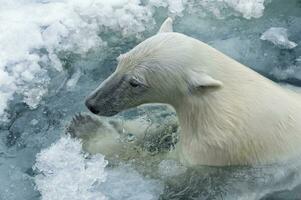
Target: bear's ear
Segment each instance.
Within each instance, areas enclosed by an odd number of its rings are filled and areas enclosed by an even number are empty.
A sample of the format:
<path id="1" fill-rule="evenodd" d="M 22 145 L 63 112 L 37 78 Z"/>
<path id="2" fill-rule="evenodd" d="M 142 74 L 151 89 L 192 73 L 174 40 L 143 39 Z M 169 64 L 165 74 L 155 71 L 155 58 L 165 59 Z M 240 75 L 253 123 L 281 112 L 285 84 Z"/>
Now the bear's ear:
<path id="1" fill-rule="evenodd" d="M 158 32 L 159 33 L 169 32 L 173 32 L 173 26 L 172 28 L 173 24 L 173 21 L 169 16 L 163 23 L 160 28 Z"/>
<path id="2" fill-rule="evenodd" d="M 203 88 L 217 88 L 222 86 L 224 84 L 220 81 L 215 79 L 209 75 L 204 72 L 200 72 L 190 71 L 189 75 L 188 73 L 189 79 L 189 91 L 196 91 Z"/>

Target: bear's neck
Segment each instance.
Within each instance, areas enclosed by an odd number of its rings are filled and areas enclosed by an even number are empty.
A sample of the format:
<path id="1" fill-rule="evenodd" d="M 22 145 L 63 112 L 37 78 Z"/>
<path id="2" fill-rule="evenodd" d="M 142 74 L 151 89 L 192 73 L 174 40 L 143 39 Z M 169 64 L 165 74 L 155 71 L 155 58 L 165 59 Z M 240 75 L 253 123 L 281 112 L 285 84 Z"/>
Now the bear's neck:
<path id="1" fill-rule="evenodd" d="M 182 158 L 189 159 L 192 160 L 185 160 L 182 162 L 194 165 L 195 164 L 209 164 L 218 165 L 219 161 L 223 165 L 230 159 L 226 156 L 226 152 L 229 148 L 229 145 L 235 145 L 235 140 L 240 141 L 240 134 L 236 133 L 242 129 L 240 129 L 242 122 L 237 113 L 239 113 L 239 108 L 233 106 L 233 104 L 229 105 L 223 101 L 225 99 L 216 94 L 196 97 L 189 97 L 184 100 L 183 104 L 175 107 L 179 120 L 181 129 L 181 133 L 178 147 Z M 193 163 L 196 161 L 201 161 L 201 163 Z M 194 158 L 199 156 L 202 158 Z M 220 160 L 224 157 L 225 160 Z M 221 155 L 223 151 L 225 154 Z"/>
<path id="2" fill-rule="evenodd" d="M 216 93 L 217 94 L 210 94 L 205 96 L 191 97 L 186 98 L 183 103 L 175 108 L 177 113 L 182 131 L 186 136 L 185 138 L 192 139 L 196 141 L 203 141 L 207 138 L 211 140 L 210 142 L 218 142 L 223 139 L 225 131 L 234 131 L 241 122 L 241 118 L 237 115 L 239 111 L 239 108 L 227 103 L 224 98 L 220 96 Z"/>

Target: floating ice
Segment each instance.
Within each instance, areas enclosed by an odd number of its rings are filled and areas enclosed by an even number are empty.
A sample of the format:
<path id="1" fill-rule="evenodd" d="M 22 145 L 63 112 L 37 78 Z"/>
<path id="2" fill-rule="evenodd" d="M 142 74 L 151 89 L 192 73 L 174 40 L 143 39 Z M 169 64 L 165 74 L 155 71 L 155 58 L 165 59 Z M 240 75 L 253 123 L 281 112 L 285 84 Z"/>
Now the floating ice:
<path id="1" fill-rule="evenodd" d="M 260 18 L 263 14 L 265 8 L 264 3 L 265 5 L 266 0 L 210 0 L 212 1 L 204 0 L 197 1 L 189 0 L 168 0 L 164 1 L 160 0 L 149 0 L 149 4 L 158 7 L 168 7 L 168 9 L 171 14 L 182 15 L 184 10 L 186 6 L 201 5 L 205 10 L 209 11 L 219 18 L 223 18 L 223 13 L 226 7 L 227 11 L 227 15 L 236 15 L 238 14 L 242 16 L 247 19 L 256 18 Z M 234 10 L 231 13 L 230 10 Z"/>
<path id="2" fill-rule="evenodd" d="M 198 1 L 192 1 L 195 5 L 199 5 L 204 8 L 204 10 L 211 12 L 214 16 L 220 19 L 222 19 L 226 17 L 227 16 L 241 16 L 247 19 L 256 18 L 260 18 L 263 14 L 265 7 L 266 0 L 209 0 L 211 1 L 205 0 L 202 0 Z M 191 1 L 187 1 L 188 6 L 191 6 Z M 196 6 L 192 6 L 192 10 L 195 10 L 193 9 Z"/>
<path id="3" fill-rule="evenodd" d="M 51 1 L 23 1 L 13 0 L 8 2 L 1 0 L 0 17 L 1 24 L 0 30 L 0 117 L 3 119 L 8 102 L 16 92 L 24 97 L 24 102 L 32 108 L 36 108 L 42 98 L 47 92 L 47 87 L 50 82 L 47 71 L 47 67 L 51 66 L 59 71 L 63 71 L 63 65 L 58 56 L 62 52 L 70 52 L 83 56 L 92 49 L 106 45 L 98 35 L 102 31 L 102 27 L 108 27 L 114 31 L 121 31 L 123 35 L 127 35 L 136 34 L 145 31 L 145 28 L 149 21 L 152 21 L 151 12 L 149 8 L 142 6 L 140 0 L 116 0 L 112 1 L 98 0 L 89 0 L 85 1 L 73 0 Z"/>
<path id="4" fill-rule="evenodd" d="M 104 170 L 107 162 L 102 155 L 95 155 L 88 159 L 85 158 L 85 154 L 82 153 L 80 142 L 66 137 L 64 137 L 47 149 L 43 150 L 37 155 L 36 162 L 34 169 L 38 170 L 41 173 L 34 178 L 38 189 L 42 196 L 42 200 L 66 200 L 70 199 L 79 200 L 89 200 L 93 199 L 98 200 L 106 199 L 104 195 L 99 191 L 94 191 L 95 185 L 105 181 L 106 177 L 106 174 Z"/>
<path id="5" fill-rule="evenodd" d="M 226 3 L 236 11 L 237 11 L 242 14 L 243 17 L 247 19 L 256 18 L 262 17 L 264 9 L 265 8 L 264 5 L 265 0 L 225 0 Z"/>
<path id="6" fill-rule="evenodd" d="M 285 49 L 291 49 L 296 47 L 297 45 L 296 43 L 289 40 L 288 37 L 287 29 L 286 28 L 278 27 L 271 27 L 261 35 L 260 39 L 269 41 L 280 48 Z"/>
<path id="7" fill-rule="evenodd" d="M 129 166 L 125 165 L 116 168 L 106 169 L 107 162 L 102 155 L 96 155 L 86 158 L 88 156 L 82 152 L 80 141 L 72 139 L 68 137 L 63 137 L 48 148 L 43 150 L 37 155 L 34 169 L 40 172 L 35 178 L 35 182 L 43 200 L 101 200 L 105 199 L 120 200 L 137 200 L 141 199 L 148 200 L 153 200 L 158 199 L 159 195 L 163 193 L 163 184 L 159 181 L 144 177 Z"/>

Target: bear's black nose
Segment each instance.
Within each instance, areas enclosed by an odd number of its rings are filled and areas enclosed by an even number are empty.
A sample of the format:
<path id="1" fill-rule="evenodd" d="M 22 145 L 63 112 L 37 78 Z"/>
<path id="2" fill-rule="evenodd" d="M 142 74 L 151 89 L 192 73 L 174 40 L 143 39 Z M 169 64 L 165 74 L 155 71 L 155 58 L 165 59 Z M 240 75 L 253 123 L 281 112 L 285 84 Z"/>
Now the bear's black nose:
<path id="1" fill-rule="evenodd" d="M 100 112 L 95 106 L 91 105 L 91 104 L 87 99 L 85 102 L 86 107 L 92 112 L 92 113 L 97 114 Z"/>

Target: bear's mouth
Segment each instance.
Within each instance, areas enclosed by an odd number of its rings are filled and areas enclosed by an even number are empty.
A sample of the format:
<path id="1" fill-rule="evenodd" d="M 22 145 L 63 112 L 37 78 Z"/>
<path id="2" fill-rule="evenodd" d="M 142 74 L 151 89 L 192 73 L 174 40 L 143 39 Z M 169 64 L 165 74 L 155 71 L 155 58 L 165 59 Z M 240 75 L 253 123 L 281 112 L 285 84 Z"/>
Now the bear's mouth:
<path id="1" fill-rule="evenodd" d="M 108 110 L 110 111 L 106 110 L 100 110 L 97 114 L 95 113 L 97 115 L 101 116 L 110 117 L 115 115 L 119 113 L 119 111 L 113 110 Z"/>

